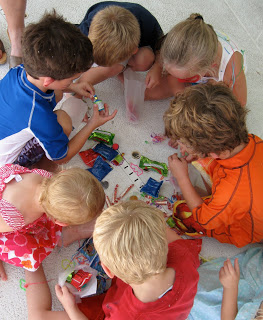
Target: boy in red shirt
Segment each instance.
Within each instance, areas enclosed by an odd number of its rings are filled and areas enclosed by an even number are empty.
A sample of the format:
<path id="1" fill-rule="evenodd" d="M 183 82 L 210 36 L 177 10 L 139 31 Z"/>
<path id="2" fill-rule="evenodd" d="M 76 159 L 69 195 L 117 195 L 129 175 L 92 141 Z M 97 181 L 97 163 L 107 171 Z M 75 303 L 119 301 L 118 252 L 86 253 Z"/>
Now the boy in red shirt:
<path id="1" fill-rule="evenodd" d="M 56 292 L 67 313 L 55 312 L 50 312 L 51 302 L 43 303 L 48 296 L 49 290 L 46 283 L 36 286 L 28 286 L 27 293 L 29 319 L 40 319 L 50 315 L 54 319 L 77 319 L 81 320 L 88 319 L 123 319 L 127 320 L 132 319 L 150 320 L 151 319 L 182 320 L 186 319 L 192 307 L 199 277 L 197 270 L 199 263 L 198 255 L 201 248 L 201 240 L 183 240 L 174 232 L 166 227 L 165 220 L 161 211 L 140 201 L 129 201 L 111 207 L 104 211 L 97 220 L 94 231 L 94 245 L 100 257 L 102 266 L 105 271 L 113 280 L 113 284 L 106 294 L 102 304 L 103 312 L 97 308 L 96 312 L 91 312 L 95 306 L 94 301 L 88 304 L 89 297 L 78 307 L 74 298 L 67 288 L 56 286 Z M 38 282 L 43 281 L 43 269 L 34 273 L 26 273 L 26 282 Z"/>
<path id="2" fill-rule="evenodd" d="M 178 157 L 176 153 L 170 156 L 168 160 L 171 172 L 177 180 L 187 204 L 198 227 L 204 228 L 203 234 L 217 239 L 221 242 L 233 244 L 239 248 L 251 243 L 260 242 L 263 238 L 263 203 L 262 199 L 263 179 L 263 168 L 262 164 L 263 154 L 263 141 L 258 137 L 248 133 L 245 120 L 247 111 L 243 108 L 233 95 L 230 89 L 221 84 L 203 84 L 190 87 L 182 94 L 176 97 L 171 103 L 170 107 L 166 112 L 164 116 L 166 135 L 172 139 L 177 141 L 181 148 L 181 154 L 188 153 L 187 159 Z M 212 183 L 211 197 L 204 200 L 197 194 L 189 178 L 187 160 L 194 155 L 199 158 L 198 163 L 204 165 L 204 169 L 210 176 Z"/>

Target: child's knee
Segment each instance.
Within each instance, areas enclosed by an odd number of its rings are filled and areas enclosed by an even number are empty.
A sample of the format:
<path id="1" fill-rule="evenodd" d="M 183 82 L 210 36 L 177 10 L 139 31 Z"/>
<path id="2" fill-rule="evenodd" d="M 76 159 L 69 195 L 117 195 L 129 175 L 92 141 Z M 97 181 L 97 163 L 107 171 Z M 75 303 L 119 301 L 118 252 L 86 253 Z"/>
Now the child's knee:
<path id="1" fill-rule="evenodd" d="M 64 133 L 68 136 L 69 136 L 72 130 L 72 121 L 69 115 L 63 110 L 56 110 L 55 113 L 57 115 L 57 119 L 58 123 L 62 126 Z"/>
<path id="2" fill-rule="evenodd" d="M 134 71 L 146 71 L 150 69 L 154 62 L 155 58 L 155 56 L 151 48 L 149 47 L 143 47 L 139 49 L 138 52 L 129 59 L 128 64 Z"/>

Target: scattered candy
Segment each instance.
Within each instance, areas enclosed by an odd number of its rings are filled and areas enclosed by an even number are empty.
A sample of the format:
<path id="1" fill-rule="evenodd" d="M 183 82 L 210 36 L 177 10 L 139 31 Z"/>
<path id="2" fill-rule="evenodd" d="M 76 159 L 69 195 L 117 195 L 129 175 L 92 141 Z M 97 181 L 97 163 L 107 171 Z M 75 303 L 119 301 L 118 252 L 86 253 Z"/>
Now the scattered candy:
<path id="1" fill-rule="evenodd" d="M 117 200 L 119 201 L 120 200 L 134 187 L 134 184 L 131 184 L 118 198 Z"/>
<path id="2" fill-rule="evenodd" d="M 168 168 L 166 164 L 165 163 L 157 162 L 159 161 L 154 161 L 144 156 L 141 156 L 140 160 L 139 167 L 146 171 L 151 170 L 155 171 L 159 173 L 163 176 L 167 176 L 168 172 Z"/>
<path id="3" fill-rule="evenodd" d="M 112 145 L 112 149 L 114 150 L 118 150 L 119 149 L 119 145 L 116 143 Z"/>
<path id="4" fill-rule="evenodd" d="M 93 150 L 103 156 L 106 160 L 110 161 L 114 159 L 118 154 L 119 153 L 115 150 L 114 150 L 108 146 L 102 143 L 98 143 Z"/>
<path id="5" fill-rule="evenodd" d="M 113 144 L 113 140 L 115 136 L 116 135 L 112 133 L 107 131 L 96 129 L 91 134 L 88 139 L 91 140 L 92 140 L 105 143 L 106 144 L 111 145 Z"/>
<path id="6" fill-rule="evenodd" d="M 159 192 L 161 187 L 163 183 L 163 181 L 159 182 L 153 179 L 154 178 L 149 178 L 149 179 L 145 185 L 141 188 L 141 192 L 144 192 L 149 195 L 154 197 L 158 197 Z"/>
<path id="7" fill-rule="evenodd" d="M 102 157 L 98 156 L 92 168 L 88 169 L 99 181 L 103 180 L 103 179 L 112 169 L 109 164 L 102 159 Z"/>
<path id="8" fill-rule="evenodd" d="M 134 195 L 130 197 L 129 200 L 138 200 L 138 197 Z"/>

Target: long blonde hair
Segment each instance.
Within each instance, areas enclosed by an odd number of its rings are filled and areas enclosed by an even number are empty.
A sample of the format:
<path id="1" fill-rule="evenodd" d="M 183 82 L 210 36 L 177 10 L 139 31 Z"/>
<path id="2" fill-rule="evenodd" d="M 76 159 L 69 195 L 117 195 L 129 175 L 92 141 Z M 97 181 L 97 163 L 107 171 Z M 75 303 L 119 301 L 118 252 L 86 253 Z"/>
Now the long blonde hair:
<path id="1" fill-rule="evenodd" d="M 192 70 L 196 73 L 212 72 L 211 66 L 216 58 L 218 47 L 218 38 L 212 26 L 204 22 L 203 18 L 200 14 L 196 13 L 195 14 L 191 14 L 189 18 L 175 25 L 167 35 L 161 48 L 161 57 L 164 64 L 170 65 L 174 65 Z"/>

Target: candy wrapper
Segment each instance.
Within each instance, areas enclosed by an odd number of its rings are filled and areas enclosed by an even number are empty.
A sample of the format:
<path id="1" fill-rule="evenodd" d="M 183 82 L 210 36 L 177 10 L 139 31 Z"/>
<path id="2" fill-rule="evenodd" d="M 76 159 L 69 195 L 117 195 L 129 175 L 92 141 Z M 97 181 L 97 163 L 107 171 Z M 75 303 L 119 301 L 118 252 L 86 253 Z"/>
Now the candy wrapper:
<path id="1" fill-rule="evenodd" d="M 93 131 L 88 139 L 90 140 L 94 140 L 100 142 L 102 142 L 106 144 L 111 145 L 113 144 L 113 140 L 115 136 L 116 135 L 110 132 L 97 129 Z"/>
<path id="2" fill-rule="evenodd" d="M 58 280 L 58 284 L 62 287 L 63 285 L 67 286 L 71 293 L 75 295 L 75 297 L 80 298 L 81 298 L 96 294 L 97 290 L 97 279 L 96 277 L 98 273 L 98 271 L 93 269 L 89 266 L 85 264 L 83 265 L 78 265 L 77 267 L 73 266 L 69 266 L 66 270 L 59 274 Z M 74 276 L 79 272 L 77 271 L 81 271 L 78 277 L 76 277 L 75 282 L 74 284 L 68 283 L 74 281 Z M 84 286 L 79 287 L 79 285 L 75 283 L 80 282 L 79 281 L 86 282 Z M 85 280 L 87 280 L 87 275 L 90 274 L 88 281 Z"/>
<path id="3" fill-rule="evenodd" d="M 165 163 L 157 162 L 159 161 L 154 161 L 144 156 L 141 156 L 140 160 L 139 167 L 146 171 L 151 170 L 157 172 L 163 176 L 165 176 L 166 177 L 168 173 L 168 168 L 166 164 Z"/>
<path id="4" fill-rule="evenodd" d="M 92 168 L 88 169 L 99 181 L 102 181 L 105 176 L 112 170 L 111 166 L 106 162 L 103 160 L 101 156 L 98 156 Z"/>
<path id="5" fill-rule="evenodd" d="M 98 143 L 93 150 L 103 156 L 106 160 L 110 161 L 114 159 L 118 154 L 118 152 L 109 147 L 102 143 Z"/>
<path id="6" fill-rule="evenodd" d="M 85 164 L 90 167 L 93 167 L 94 163 L 98 156 L 100 156 L 99 153 L 95 152 L 93 149 L 89 149 L 84 151 L 79 152 L 79 154 Z"/>
<path id="7" fill-rule="evenodd" d="M 149 178 L 146 184 L 142 187 L 140 191 L 145 193 L 153 197 L 158 197 L 159 192 L 161 187 L 163 183 L 163 181 L 159 182 L 152 178 Z"/>
<path id="8" fill-rule="evenodd" d="M 100 262 L 100 259 L 95 249 L 92 238 L 89 238 L 84 241 L 82 245 L 77 251 L 78 251 L 74 259 L 81 262 L 83 260 L 90 265 L 90 267 L 98 271 L 97 278 L 97 295 L 104 293 L 109 287 L 111 283 L 111 279 L 108 276 L 103 269 Z"/>

